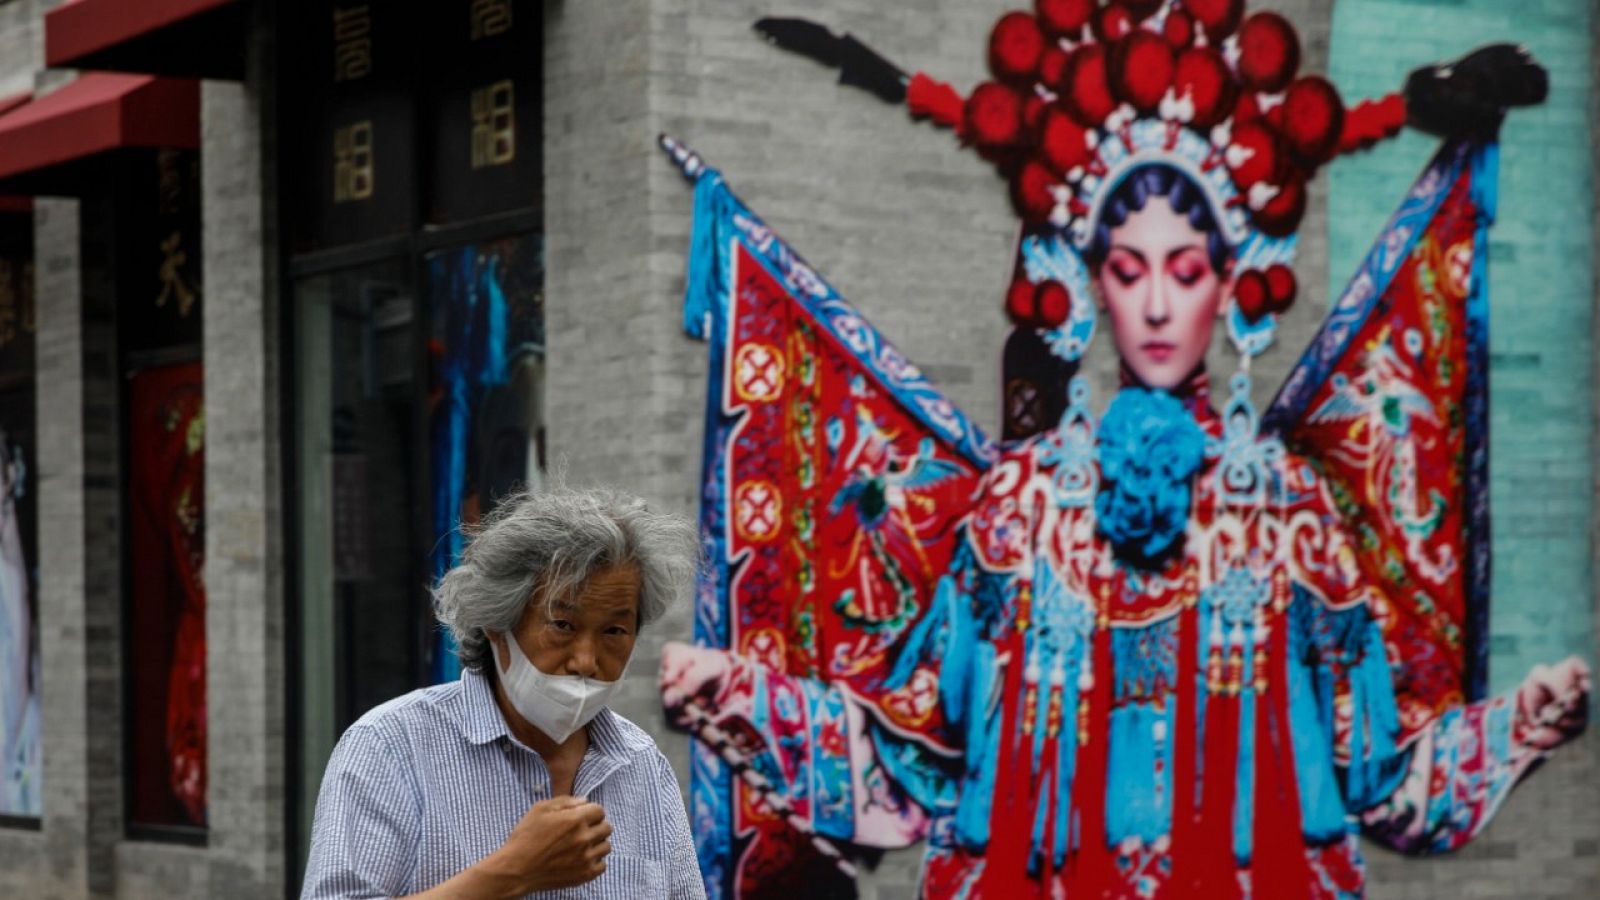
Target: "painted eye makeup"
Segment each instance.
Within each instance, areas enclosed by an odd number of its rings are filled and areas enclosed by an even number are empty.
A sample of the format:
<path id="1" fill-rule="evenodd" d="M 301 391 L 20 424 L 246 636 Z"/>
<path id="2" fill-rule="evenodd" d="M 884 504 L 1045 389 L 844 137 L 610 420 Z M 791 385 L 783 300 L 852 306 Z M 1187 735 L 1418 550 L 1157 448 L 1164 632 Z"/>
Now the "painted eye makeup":
<path id="1" fill-rule="evenodd" d="M 1118 282 L 1124 286 L 1130 285 L 1137 281 L 1143 274 L 1142 268 L 1117 261 L 1113 261 L 1109 265 L 1110 270 Z"/>
<path id="2" fill-rule="evenodd" d="M 1186 287 L 1192 286 L 1200 281 L 1205 275 L 1208 265 L 1206 261 L 1196 258 L 1198 253 L 1192 251 L 1183 253 L 1169 263 L 1168 270 L 1172 277 L 1180 284 Z"/>

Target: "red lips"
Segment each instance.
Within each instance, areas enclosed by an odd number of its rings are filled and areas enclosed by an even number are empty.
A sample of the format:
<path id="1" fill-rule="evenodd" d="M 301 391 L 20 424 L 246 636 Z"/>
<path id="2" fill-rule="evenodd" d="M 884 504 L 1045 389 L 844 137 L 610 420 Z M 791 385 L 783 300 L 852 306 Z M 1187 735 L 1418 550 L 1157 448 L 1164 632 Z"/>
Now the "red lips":
<path id="1" fill-rule="evenodd" d="M 1149 341 L 1140 345 L 1140 350 L 1155 363 L 1164 363 L 1176 352 L 1176 345 L 1172 343 L 1163 341 Z"/>

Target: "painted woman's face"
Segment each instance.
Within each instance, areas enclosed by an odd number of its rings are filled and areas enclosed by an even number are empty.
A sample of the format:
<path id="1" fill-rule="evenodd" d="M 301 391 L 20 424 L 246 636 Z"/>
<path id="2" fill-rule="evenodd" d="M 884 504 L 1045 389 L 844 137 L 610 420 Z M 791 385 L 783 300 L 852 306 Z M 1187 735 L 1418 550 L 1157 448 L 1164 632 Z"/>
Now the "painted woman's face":
<path id="1" fill-rule="evenodd" d="M 1203 361 L 1213 329 L 1230 287 L 1226 274 L 1212 268 L 1205 233 L 1196 229 L 1162 197 L 1152 197 L 1120 226 L 1111 230 L 1109 250 L 1096 278 L 1100 303 L 1108 315 L 1116 348 L 1126 367 L 1147 387 L 1169 389 L 1179 386 Z"/>

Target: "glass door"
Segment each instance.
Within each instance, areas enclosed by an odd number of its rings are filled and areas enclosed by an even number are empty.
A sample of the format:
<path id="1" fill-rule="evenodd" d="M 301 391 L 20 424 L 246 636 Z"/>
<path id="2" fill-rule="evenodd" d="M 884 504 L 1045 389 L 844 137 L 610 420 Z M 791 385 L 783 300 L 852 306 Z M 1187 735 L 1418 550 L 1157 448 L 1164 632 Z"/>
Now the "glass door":
<path id="1" fill-rule="evenodd" d="M 417 512 L 427 501 L 417 476 L 421 470 L 417 392 L 421 380 L 412 295 L 404 258 L 302 278 L 296 285 L 296 375 L 299 579 L 298 627 L 302 793 L 300 800 L 302 835 L 307 837 L 323 768 L 340 733 L 369 708 L 415 688 L 423 679 L 425 647 L 417 625 L 428 618 L 427 575 L 418 552 Z"/>

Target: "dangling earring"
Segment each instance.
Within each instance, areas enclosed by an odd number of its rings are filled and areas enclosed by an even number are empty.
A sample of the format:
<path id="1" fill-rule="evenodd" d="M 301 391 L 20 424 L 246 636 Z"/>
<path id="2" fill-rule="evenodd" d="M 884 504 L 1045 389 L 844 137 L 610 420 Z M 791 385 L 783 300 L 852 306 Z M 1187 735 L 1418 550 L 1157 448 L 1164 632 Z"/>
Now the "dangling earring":
<path id="1" fill-rule="evenodd" d="M 1239 356 L 1239 369 L 1229 380 L 1229 396 L 1224 411 L 1222 436 L 1212 449 L 1219 458 L 1216 474 L 1218 495 L 1226 506 L 1255 506 L 1264 504 L 1272 466 L 1283 458 L 1285 452 L 1282 442 L 1275 437 L 1262 440 L 1259 431 L 1260 421 L 1251 396 L 1252 384 L 1249 371 L 1251 359 L 1269 347 L 1275 335 L 1276 312 L 1286 309 L 1293 296 L 1292 275 L 1289 290 L 1281 303 L 1274 303 L 1267 277 L 1257 269 L 1242 272 L 1235 284 L 1226 314 L 1228 336 Z"/>

